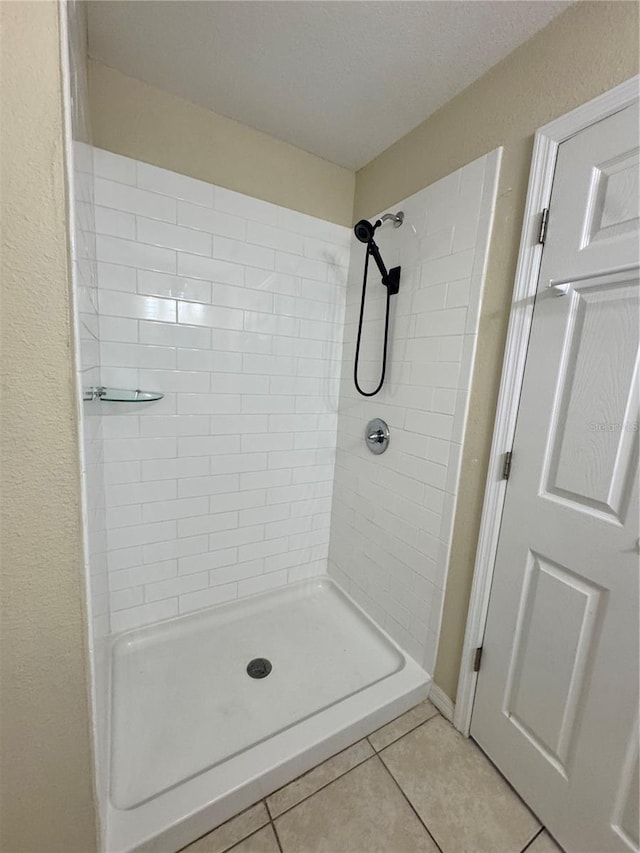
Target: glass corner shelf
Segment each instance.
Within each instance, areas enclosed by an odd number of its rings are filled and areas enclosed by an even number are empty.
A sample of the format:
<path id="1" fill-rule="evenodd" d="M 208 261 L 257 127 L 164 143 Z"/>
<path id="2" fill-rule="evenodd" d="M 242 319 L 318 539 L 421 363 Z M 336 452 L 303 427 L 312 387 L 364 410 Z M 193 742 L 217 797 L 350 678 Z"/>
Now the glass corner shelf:
<path id="1" fill-rule="evenodd" d="M 95 400 L 107 402 L 141 403 L 155 401 L 162 399 L 164 394 L 159 392 L 143 391 L 138 389 L 134 390 L 113 388 L 102 386 L 92 386 L 85 389 L 83 395 L 83 401 L 91 401 Z"/>

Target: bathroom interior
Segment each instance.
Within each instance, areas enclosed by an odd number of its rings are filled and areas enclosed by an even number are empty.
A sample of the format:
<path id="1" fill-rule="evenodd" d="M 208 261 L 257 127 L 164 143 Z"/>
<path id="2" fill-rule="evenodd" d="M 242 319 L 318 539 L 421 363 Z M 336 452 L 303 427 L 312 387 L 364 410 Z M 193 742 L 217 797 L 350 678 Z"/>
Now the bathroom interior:
<path id="1" fill-rule="evenodd" d="M 2 2 L 3 476 L 3 843 L 5 853 L 321 853 L 638 852 L 638 426 L 638 6 L 636 2 L 335 0 L 163 0 Z M 575 260 L 565 260 L 580 179 L 591 187 Z"/>

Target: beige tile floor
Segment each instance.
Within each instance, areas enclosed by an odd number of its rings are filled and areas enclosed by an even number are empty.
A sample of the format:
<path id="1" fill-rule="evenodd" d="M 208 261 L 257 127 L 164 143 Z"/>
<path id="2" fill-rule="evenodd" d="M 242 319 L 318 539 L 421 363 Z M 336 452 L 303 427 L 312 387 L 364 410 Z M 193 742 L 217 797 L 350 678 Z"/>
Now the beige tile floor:
<path id="1" fill-rule="evenodd" d="M 321 764 L 184 849 L 182 853 L 387 853 L 522 853 L 561 853 L 559 847 L 475 744 L 459 735 L 427 700 L 379 730 Z"/>

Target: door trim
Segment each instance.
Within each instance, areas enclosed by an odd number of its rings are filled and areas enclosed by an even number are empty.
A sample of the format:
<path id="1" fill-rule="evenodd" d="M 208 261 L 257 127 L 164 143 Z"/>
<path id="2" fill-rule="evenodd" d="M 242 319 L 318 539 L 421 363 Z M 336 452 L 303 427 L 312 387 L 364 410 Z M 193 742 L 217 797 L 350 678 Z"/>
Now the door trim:
<path id="1" fill-rule="evenodd" d="M 464 641 L 453 723 L 465 736 L 469 735 L 478 675 L 472 666 L 476 649 L 482 645 L 488 613 L 489 600 L 506 492 L 506 482 L 502 477 L 505 452 L 511 450 L 513 442 L 541 261 L 542 245 L 538 242 L 542 212 L 549 204 L 559 145 L 579 132 L 636 102 L 639 97 L 640 74 L 542 127 L 536 132 L 507 337 L 484 499 Z"/>

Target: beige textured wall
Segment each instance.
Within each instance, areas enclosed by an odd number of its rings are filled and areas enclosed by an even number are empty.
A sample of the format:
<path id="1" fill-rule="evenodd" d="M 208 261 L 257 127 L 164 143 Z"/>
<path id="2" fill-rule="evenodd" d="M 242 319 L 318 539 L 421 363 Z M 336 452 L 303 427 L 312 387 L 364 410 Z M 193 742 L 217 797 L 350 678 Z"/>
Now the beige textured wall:
<path id="1" fill-rule="evenodd" d="M 90 65 L 91 124 L 94 144 L 98 147 L 206 181 L 339 224 L 351 226 L 355 177 L 354 173 L 282 141 L 92 61 Z"/>
<path id="2" fill-rule="evenodd" d="M 2 134 L 0 152 L 2 264 L 2 383 L 1 506 L 2 510 L 1 747 L 2 853 L 90 853 L 97 847 L 87 681 L 87 635 L 84 604 L 77 424 L 74 375 L 71 352 L 70 295 L 65 217 L 65 198 L 57 4 L 51 1 L 0 3 L 1 56 L 0 77 Z"/>
<path id="3" fill-rule="evenodd" d="M 356 174 L 355 220 L 385 208 L 498 146 L 505 146 L 489 265 L 479 330 L 477 356 L 471 396 L 469 421 L 462 462 L 460 495 L 457 507 L 440 645 L 434 679 L 450 698 L 455 698 L 500 375 L 535 129 L 638 73 L 638 6 L 635 2 L 584 2 L 574 5 L 445 106 Z"/>

